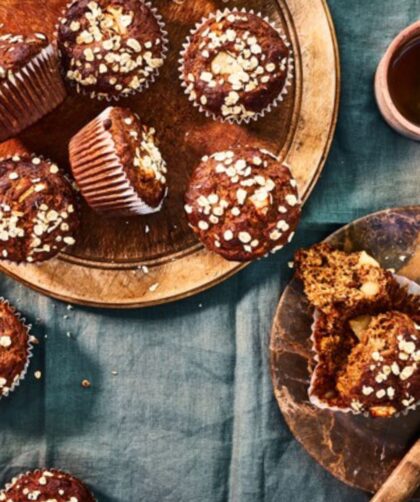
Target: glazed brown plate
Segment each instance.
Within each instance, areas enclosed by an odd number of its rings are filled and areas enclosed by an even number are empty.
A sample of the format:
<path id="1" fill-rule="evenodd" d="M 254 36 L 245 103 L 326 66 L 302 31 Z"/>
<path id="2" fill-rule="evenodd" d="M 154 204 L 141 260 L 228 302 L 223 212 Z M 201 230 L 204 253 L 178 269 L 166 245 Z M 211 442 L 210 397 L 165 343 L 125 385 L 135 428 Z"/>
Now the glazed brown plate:
<path id="1" fill-rule="evenodd" d="M 137 97 L 120 101 L 121 106 L 128 106 L 140 114 L 145 123 L 156 128 L 162 152 L 168 164 L 170 194 L 161 212 L 157 215 L 127 219 L 106 219 L 83 207 L 82 228 L 77 247 L 46 264 L 18 266 L 7 263 L 0 264 L 3 271 L 27 285 L 41 292 L 66 301 L 94 306 L 135 307 L 161 303 L 189 296 L 220 282 L 242 268 L 241 264 L 228 262 L 201 248 L 189 228 L 183 210 L 183 197 L 191 171 L 203 155 L 241 143 L 247 143 L 267 148 L 279 154 L 290 165 L 299 185 L 301 196 L 306 200 L 319 176 L 329 149 L 336 123 L 339 88 L 339 71 L 336 38 L 325 0 L 245 0 L 226 2 L 222 0 L 156 0 L 152 3 L 159 9 L 169 31 L 170 53 L 155 84 Z M 194 109 L 180 86 L 178 71 L 178 57 L 187 34 L 204 15 L 228 7 L 246 7 L 270 16 L 287 34 L 292 43 L 295 57 L 295 76 L 293 85 L 281 106 L 256 123 L 245 126 L 229 125 L 213 122 Z M 106 107 L 107 103 L 71 94 L 64 104 L 15 140 L 0 145 L 0 156 L 22 148 L 46 156 L 68 169 L 68 142 L 77 131 Z M 4 24 L 1 32 L 25 32 L 42 31 L 50 35 L 67 0 L 3 0 L 0 4 L 0 22 Z"/>
<path id="2" fill-rule="evenodd" d="M 276 397 L 280 408 L 292 432 L 310 454 L 325 468 L 341 480 L 352 486 L 371 492 L 377 491 L 420 434 L 420 410 L 413 411 L 404 416 L 388 419 L 375 419 L 318 409 L 309 403 L 308 394 L 310 374 L 308 368 L 314 364 L 311 337 L 312 311 L 307 301 L 300 281 L 293 279 L 282 295 L 272 330 L 270 349 L 272 378 Z M 382 266 L 419 283 L 420 279 L 420 205 L 407 208 L 391 209 L 370 215 L 354 222 L 335 233 L 326 240 L 334 246 L 349 251 L 365 250 L 380 262 Z"/>

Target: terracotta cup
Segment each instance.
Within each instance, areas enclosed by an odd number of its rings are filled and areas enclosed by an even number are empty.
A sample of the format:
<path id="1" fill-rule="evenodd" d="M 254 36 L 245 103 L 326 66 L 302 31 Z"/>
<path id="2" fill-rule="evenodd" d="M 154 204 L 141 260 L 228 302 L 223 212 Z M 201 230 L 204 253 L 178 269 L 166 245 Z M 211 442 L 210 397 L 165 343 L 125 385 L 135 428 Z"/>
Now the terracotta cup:
<path id="1" fill-rule="evenodd" d="M 414 140 L 420 141 L 420 126 L 414 124 L 405 118 L 399 111 L 393 102 L 389 89 L 388 80 L 388 76 L 389 68 L 397 51 L 415 37 L 420 35 L 420 22 L 419 20 L 402 31 L 393 41 L 389 46 L 377 68 L 375 79 L 375 95 L 378 106 L 384 118 L 388 124 L 398 132 Z"/>

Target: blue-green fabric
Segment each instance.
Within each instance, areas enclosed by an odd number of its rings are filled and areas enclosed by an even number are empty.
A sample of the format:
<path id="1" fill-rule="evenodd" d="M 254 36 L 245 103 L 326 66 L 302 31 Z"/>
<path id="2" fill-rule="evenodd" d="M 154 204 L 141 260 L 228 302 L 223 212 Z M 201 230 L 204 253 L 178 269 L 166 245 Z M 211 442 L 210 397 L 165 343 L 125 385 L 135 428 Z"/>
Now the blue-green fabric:
<path id="1" fill-rule="evenodd" d="M 66 305 L 41 296 L 4 277 L 0 278 L 0 293 L 17 305 L 34 325 L 34 331 L 41 341 L 24 384 L 7 399 L 0 400 L 0 483 L 18 472 L 44 465 L 57 466 L 75 473 L 89 484 L 100 502 L 196 502 L 361 501 L 368 500 L 367 495 L 343 485 L 319 467 L 293 438 L 283 420 L 273 396 L 268 367 L 268 336 L 277 300 L 290 275 L 287 263 L 294 248 L 314 243 L 352 219 L 385 207 L 419 203 L 420 145 L 398 136 L 381 121 L 372 94 L 372 74 L 389 41 L 403 28 L 420 16 L 420 0 L 329 0 L 338 35 L 342 61 L 342 97 L 340 117 L 332 152 L 320 181 L 306 207 L 297 238 L 289 250 L 255 264 L 227 282 L 192 299 L 153 309 L 122 312 L 78 308 L 68 311 Z M 87 390 L 79 385 L 86 377 L 93 385 Z M 34 379 L 34 370 L 42 370 L 42 380 Z"/>

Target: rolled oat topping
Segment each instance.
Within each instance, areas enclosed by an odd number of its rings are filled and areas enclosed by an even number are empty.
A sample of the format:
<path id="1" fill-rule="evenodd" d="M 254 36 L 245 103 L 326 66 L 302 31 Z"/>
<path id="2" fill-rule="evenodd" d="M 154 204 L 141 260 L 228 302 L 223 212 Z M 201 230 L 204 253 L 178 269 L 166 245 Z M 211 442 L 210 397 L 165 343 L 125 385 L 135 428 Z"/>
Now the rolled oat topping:
<path id="1" fill-rule="evenodd" d="M 204 158 L 193 174 L 186 196 L 185 210 L 191 226 L 205 245 L 210 249 L 230 260 L 247 261 L 260 257 L 271 251 L 277 251 L 292 239 L 300 214 L 300 206 L 296 182 L 288 168 L 280 163 L 276 157 L 267 151 L 249 147 L 243 148 L 238 147 L 228 151 L 220 152 Z"/>
<path id="2" fill-rule="evenodd" d="M 7 395 L 10 391 L 22 377 L 27 365 L 29 354 L 28 355 L 29 344 L 29 331 L 12 307 L 4 300 L 0 300 L 0 395 Z"/>
<path id="3" fill-rule="evenodd" d="M 55 255 L 65 248 L 74 245 L 76 241 L 74 236 L 79 224 L 79 219 L 76 209 L 76 197 L 70 183 L 59 171 L 57 165 L 38 157 L 21 156 L 0 160 L 0 258 L 18 262 L 35 262 L 47 260 Z"/>
<path id="4" fill-rule="evenodd" d="M 59 24 L 58 33 L 59 48 L 63 56 L 63 62 L 67 79 L 75 83 L 78 91 L 84 90 L 93 97 L 109 99 L 128 95 L 141 89 L 154 78 L 163 64 L 166 47 L 166 40 L 161 21 L 154 10 L 141 0 L 73 0 Z"/>
<path id="5" fill-rule="evenodd" d="M 48 46 L 48 40 L 45 34 L 40 33 L 36 33 L 33 35 L 27 36 L 12 34 L 5 34 L 0 36 L 0 81 L 4 79 L 11 79 L 13 84 L 13 75 L 40 53 L 42 49 Z"/>
<path id="6" fill-rule="evenodd" d="M 292 62 L 290 45 L 285 36 L 275 29 L 268 21 L 253 13 L 226 10 L 208 18 L 196 30 L 186 45 L 181 68 L 183 82 L 191 100 L 204 110 L 220 118 L 230 121 L 239 121 L 254 118 L 285 93 L 291 80 Z"/>
<path id="7" fill-rule="evenodd" d="M 0 501 L 9 502 L 35 501 L 40 502 L 95 502 L 94 497 L 81 481 L 69 474 L 55 469 L 45 469 L 26 473 L 12 479 L 10 483 L 0 493 Z"/>

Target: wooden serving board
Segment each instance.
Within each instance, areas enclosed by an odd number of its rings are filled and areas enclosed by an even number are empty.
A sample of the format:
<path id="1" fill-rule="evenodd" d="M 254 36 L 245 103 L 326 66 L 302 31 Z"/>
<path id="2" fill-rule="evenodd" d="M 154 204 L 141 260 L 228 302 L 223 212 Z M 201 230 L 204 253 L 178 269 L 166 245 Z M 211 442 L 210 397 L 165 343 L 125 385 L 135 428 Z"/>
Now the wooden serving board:
<path id="1" fill-rule="evenodd" d="M 282 295 L 273 326 L 270 345 L 272 378 L 276 397 L 280 408 L 292 432 L 310 454 L 325 468 L 345 483 L 370 492 L 378 490 L 420 435 L 420 409 L 392 419 L 375 419 L 317 409 L 308 401 L 309 376 L 308 365 L 313 363 L 312 341 L 310 341 L 312 312 L 304 294 L 301 282 L 294 278 Z M 420 283 L 420 206 L 392 209 L 370 215 L 343 228 L 327 239 L 332 244 L 347 251 L 366 250 L 386 268 L 395 269 L 396 273 Z"/>
<path id="2" fill-rule="evenodd" d="M 18 265 L 2 262 L 0 266 L 4 272 L 40 292 L 70 302 L 93 306 L 136 307 L 162 303 L 192 295 L 220 282 L 241 269 L 244 265 L 229 262 L 205 250 L 197 242 L 187 224 L 183 209 L 183 198 L 190 173 L 203 155 L 241 143 L 250 143 L 267 148 L 281 155 L 291 167 L 298 181 L 301 195 L 306 200 L 321 172 L 331 143 L 337 117 L 339 89 L 339 67 L 337 46 L 332 23 L 325 0 L 242 0 L 238 1 L 208 0 L 154 0 L 154 4 L 160 11 L 168 28 L 171 51 L 156 83 L 138 97 L 122 100 L 119 105 L 134 108 L 146 123 L 156 128 L 162 151 L 168 163 L 170 196 L 159 214 L 146 217 L 105 219 L 84 206 L 81 232 L 77 246 L 68 253 L 42 265 Z M 278 23 L 288 35 L 293 45 L 296 66 L 294 83 L 282 105 L 259 122 L 246 126 L 220 124 L 207 119 L 191 105 L 181 89 L 178 73 L 178 60 L 183 41 L 196 22 L 209 13 L 227 7 L 245 7 L 267 14 Z M 77 131 L 106 107 L 108 103 L 95 101 L 71 93 L 63 105 L 19 137 L 0 146 L 0 155 L 22 149 L 49 157 L 68 170 L 68 142 Z M 3 0 L 0 5 L 1 32 L 42 31 L 50 35 L 67 0 Z M 144 274 L 144 266 L 150 271 Z"/>

